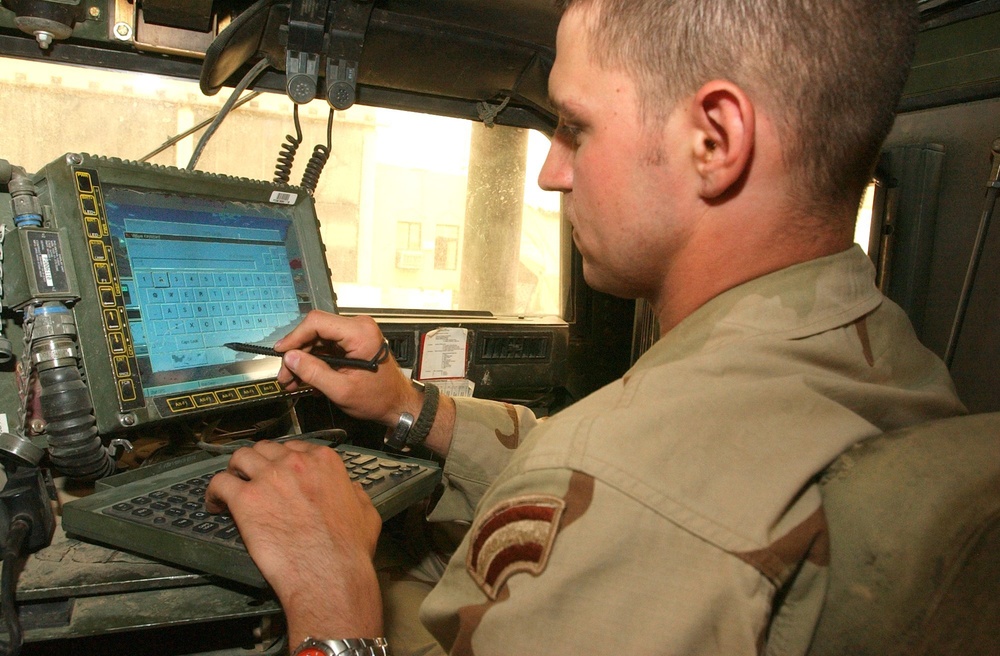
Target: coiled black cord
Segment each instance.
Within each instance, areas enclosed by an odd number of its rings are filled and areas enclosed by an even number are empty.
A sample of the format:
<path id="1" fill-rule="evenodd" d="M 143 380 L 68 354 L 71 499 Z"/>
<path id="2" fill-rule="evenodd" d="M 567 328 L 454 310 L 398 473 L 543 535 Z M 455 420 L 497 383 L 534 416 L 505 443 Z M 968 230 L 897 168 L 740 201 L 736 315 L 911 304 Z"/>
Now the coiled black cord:
<path id="1" fill-rule="evenodd" d="M 334 113 L 332 108 L 329 113 L 327 125 L 327 141 L 325 145 L 321 144 L 316 145 L 303 173 L 301 185 L 304 188 L 312 195 L 318 185 L 319 180 L 323 170 L 330 156 L 332 145 L 332 128 Z"/>
<path id="2" fill-rule="evenodd" d="M 16 583 L 25 558 L 24 549 L 31 531 L 31 523 L 20 516 L 18 516 L 11 522 L 2 554 L 3 561 L 0 585 L 0 611 L 8 632 L 9 640 L 5 656 L 18 656 L 23 645 L 23 633 L 16 607 Z"/>
<path id="3" fill-rule="evenodd" d="M 274 173 L 274 177 L 273 181 L 278 184 L 288 184 L 290 179 L 295 155 L 299 146 L 302 142 L 302 132 L 299 117 L 299 111 L 297 103 L 293 109 L 293 118 L 296 135 L 286 135 L 285 141 L 281 146 Z"/>

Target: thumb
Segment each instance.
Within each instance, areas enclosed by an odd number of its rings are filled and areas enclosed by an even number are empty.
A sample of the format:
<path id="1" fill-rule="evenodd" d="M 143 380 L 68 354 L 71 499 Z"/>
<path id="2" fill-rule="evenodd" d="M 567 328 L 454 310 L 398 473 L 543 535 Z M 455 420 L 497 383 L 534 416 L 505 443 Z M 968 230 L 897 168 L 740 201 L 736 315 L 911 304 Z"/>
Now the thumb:
<path id="1" fill-rule="evenodd" d="M 333 372 L 327 364 L 315 357 L 303 351 L 297 350 L 290 350 L 283 355 L 283 365 L 301 381 L 323 392 L 329 384 L 329 378 Z"/>

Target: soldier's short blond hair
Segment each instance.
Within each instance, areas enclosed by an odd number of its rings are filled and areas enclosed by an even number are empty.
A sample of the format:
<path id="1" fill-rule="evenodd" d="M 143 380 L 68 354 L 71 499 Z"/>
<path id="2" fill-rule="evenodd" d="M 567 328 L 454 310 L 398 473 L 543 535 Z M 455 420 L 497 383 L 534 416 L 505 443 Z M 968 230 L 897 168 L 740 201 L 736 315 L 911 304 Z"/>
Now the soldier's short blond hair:
<path id="1" fill-rule="evenodd" d="M 680 100 L 713 79 L 728 79 L 743 88 L 755 102 L 763 102 L 782 129 L 783 155 L 792 172 L 796 198 L 804 209 L 820 216 L 842 216 L 846 208 L 856 208 L 873 171 L 881 145 L 890 131 L 915 48 L 918 18 L 915 0 L 557 0 L 563 7 L 594 9 L 588 17 L 591 55 L 599 66 L 622 68 L 638 85 L 645 120 L 663 120 Z"/>

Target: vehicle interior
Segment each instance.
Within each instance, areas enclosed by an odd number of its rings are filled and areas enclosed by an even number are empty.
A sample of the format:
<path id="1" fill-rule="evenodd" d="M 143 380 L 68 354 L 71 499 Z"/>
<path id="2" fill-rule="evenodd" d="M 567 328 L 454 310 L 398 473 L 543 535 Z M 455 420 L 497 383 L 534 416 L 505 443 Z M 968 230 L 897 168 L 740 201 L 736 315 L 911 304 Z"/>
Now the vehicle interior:
<path id="1" fill-rule="evenodd" d="M 141 641 L 147 654 L 279 654 L 285 649 L 280 608 L 247 565 L 210 543 L 206 560 L 178 558 L 180 537 L 157 541 L 149 524 L 97 522 L 145 491 L 202 479 L 210 460 L 252 440 L 309 434 L 410 476 L 376 502 L 391 531 L 409 505 L 430 493 L 441 471 L 429 454 L 382 461 L 382 427 L 352 420 L 316 394 L 284 392 L 274 381 L 279 361 L 265 351 L 311 309 L 374 316 L 394 357 L 415 379 L 433 381 L 448 393 L 515 402 L 549 416 L 624 374 L 660 333 L 646 302 L 616 298 L 588 288 L 557 193 L 538 190 L 536 179 L 557 119 L 546 94 L 560 12 L 552 0 L 0 0 L 0 291 L 0 462 L 7 471 L 0 525 L 26 509 L 42 518 L 26 537 L 30 550 L 16 593 L 23 653 L 116 653 Z M 875 264 L 879 288 L 907 312 L 921 341 L 946 361 L 965 406 L 978 417 L 1000 412 L 1000 235 L 989 227 L 1000 186 L 1000 0 L 918 0 L 922 20 L 917 55 L 893 128 L 861 209 L 856 236 Z M 886 650 L 899 633 L 887 628 L 865 645 L 836 642 L 875 611 L 824 620 L 818 653 L 988 653 L 997 643 L 977 641 L 1000 619 L 1000 596 L 967 581 L 997 581 L 1000 475 L 995 418 L 971 429 L 988 437 L 944 473 L 939 489 L 956 491 L 951 505 L 982 510 L 925 555 L 946 563 L 956 602 L 931 619 L 934 627 L 964 624 L 972 637 L 946 648 Z M 829 489 L 852 510 L 868 498 L 836 482 L 854 463 L 848 458 L 831 468 Z M 942 587 L 900 592 L 890 603 L 900 609 L 938 594 Z M 923 472 L 897 484 L 920 504 L 914 489 L 933 475 Z M 978 599 L 974 623 L 960 613 L 965 598 Z M 884 480 L 885 465 L 849 478 Z M 963 448 L 951 429 L 942 453 Z M 923 622 L 906 615 L 889 628 Z M 46 501 L 59 488 L 55 512 Z"/>

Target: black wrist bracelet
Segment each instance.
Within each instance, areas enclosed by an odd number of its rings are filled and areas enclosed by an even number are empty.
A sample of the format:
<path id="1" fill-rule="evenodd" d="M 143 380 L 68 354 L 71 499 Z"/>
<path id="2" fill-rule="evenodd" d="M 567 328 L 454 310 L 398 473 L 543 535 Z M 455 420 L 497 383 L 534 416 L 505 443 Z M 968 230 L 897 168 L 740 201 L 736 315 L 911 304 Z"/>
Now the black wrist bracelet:
<path id="1" fill-rule="evenodd" d="M 428 383 L 423 385 L 425 396 L 424 402 L 421 411 L 409 432 L 406 440 L 407 446 L 412 447 L 421 445 L 426 439 L 434 423 L 436 416 L 439 404 L 440 391 L 435 385 Z"/>
<path id="2" fill-rule="evenodd" d="M 399 421 L 395 427 L 387 432 L 384 442 L 392 450 L 406 452 L 413 448 L 422 444 L 432 428 L 437 412 L 439 401 L 439 391 L 436 386 L 422 383 L 418 381 L 412 381 L 413 385 L 423 390 L 424 394 L 424 401 L 419 415 L 415 420 L 411 414 L 405 412 L 401 414 Z"/>

